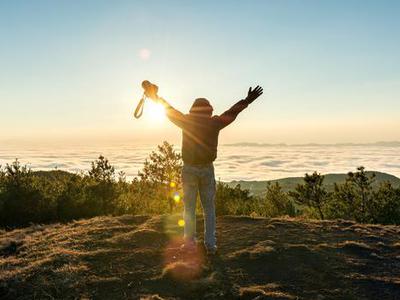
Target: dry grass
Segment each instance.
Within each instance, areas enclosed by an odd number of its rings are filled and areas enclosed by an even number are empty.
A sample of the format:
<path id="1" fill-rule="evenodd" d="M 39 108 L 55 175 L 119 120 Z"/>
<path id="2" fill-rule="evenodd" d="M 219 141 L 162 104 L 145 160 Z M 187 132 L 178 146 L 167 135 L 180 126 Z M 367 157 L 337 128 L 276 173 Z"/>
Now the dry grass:
<path id="1" fill-rule="evenodd" d="M 0 299 L 258 299 L 400 299 L 400 226 L 363 225 L 343 220 L 322 222 L 288 218 L 274 219 L 239 217 L 223 217 L 218 219 L 220 256 L 207 260 L 201 248 L 190 254 L 180 251 L 182 229 L 177 224 L 178 216 L 124 216 L 120 217 L 101 217 L 64 224 L 37 226 L 9 231 L 0 231 Z M 202 220 L 198 219 L 198 230 L 202 233 Z"/>

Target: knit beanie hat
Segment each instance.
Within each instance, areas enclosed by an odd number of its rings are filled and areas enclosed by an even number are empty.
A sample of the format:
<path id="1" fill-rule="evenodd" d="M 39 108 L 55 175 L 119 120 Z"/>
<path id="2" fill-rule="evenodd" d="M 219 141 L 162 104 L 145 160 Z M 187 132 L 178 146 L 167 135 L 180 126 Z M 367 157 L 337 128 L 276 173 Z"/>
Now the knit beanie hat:
<path id="1" fill-rule="evenodd" d="M 211 114 L 213 110 L 213 109 L 208 100 L 204 98 L 197 98 L 190 109 L 190 113 L 205 114 Z"/>

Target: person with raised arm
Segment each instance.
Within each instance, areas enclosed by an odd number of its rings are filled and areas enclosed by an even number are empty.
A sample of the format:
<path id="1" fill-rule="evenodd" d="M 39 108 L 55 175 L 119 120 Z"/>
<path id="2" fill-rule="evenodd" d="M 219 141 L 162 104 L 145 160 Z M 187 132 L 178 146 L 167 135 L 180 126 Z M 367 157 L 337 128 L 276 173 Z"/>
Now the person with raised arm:
<path id="1" fill-rule="evenodd" d="M 164 105 L 166 110 L 166 114 L 170 121 L 182 129 L 182 156 L 183 162 L 182 179 L 184 198 L 184 229 L 185 247 L 191 247 L 196 245 L 196 214 L 195 216 L 197 195 L 199 194 L 204 214 L 204 242 L 207 254 L 212 255 L 217 252 L 215 201 L 216 185 L 213 162 L 217 158 L 218 138 L 220 131 L 234 121 L 240 112 L 246 108 L 263 93 L 262 87 L 258 86 L 253 89 L 250 86 L 246 98 L 236 103 L 229 109 L 220 115 L 213 116 L 213 107 L 207 99 L 203 98 L 196 99 L 192 105 L 188 114 L 184 114 L 172 106 L 164 99 L 157 95 L 158 87 L 152 84 L 153 90 L 149 89 L 146 95 L 155 101 Z"/>

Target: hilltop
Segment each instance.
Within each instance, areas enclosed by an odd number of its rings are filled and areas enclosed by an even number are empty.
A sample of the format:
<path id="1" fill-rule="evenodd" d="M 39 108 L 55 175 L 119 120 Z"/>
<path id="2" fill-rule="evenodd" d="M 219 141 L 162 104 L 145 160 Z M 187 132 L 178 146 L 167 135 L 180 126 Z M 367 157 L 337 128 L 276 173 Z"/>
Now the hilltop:
<path id="1" fill-rule="evenodd" d="M 243 180 L 227 182 L 230 187 L 234 187 L 239 183 L 243 189 L 249 189 L 252 194 L 256 195 L 260 195 L 264 193 L 266 189 L 267 184 L 270 183 L 274 184 L 276 182 L 280 184 L 285 192 L 292 190 L 298 185 L 296 184 L 302 184 L 304 181 L 304 177 L 288 177 L 290 178 L 285 178 L 273 180 L 255 181 L 245 181 Z M 389 182 L 395 187 L 400 187 L 400 178 L 393 175 L 381 172 L 373 171 L 366 171 L 366 175 L 370 176 L 374 173 L 376 176 L 374 186 L 377 187 L 381 183 L 385 182 Z M 328 191 L 332 191 L 335 183 L 339 184 L 344 183 L 347 176 L 347 174 L 324 174 L 324 184 Z"/>
<path id="2" fill-rule="evenodd" d="M 206 259 L 201 248 L 195 253 L 187 254 L 179 248 L 182 228 L 177 225 L 179 216 L 134 216 L 127 215 L 119 217 L 99 217 L 62 224 L 36 225 L 27 228 L 0 232 L 0 298 L 6 299 L 213 299 L 400 299 L 400 259 L 399 226 L 363 225 L 348 221 L 308 221 L 285 218 L 274 219 L 239 217 L 219 217 L 217 222 L 219 239 L 220 255 L 212 260 Z M 202 220 L 198 219 L 198 231 L 202 233 Z"/>

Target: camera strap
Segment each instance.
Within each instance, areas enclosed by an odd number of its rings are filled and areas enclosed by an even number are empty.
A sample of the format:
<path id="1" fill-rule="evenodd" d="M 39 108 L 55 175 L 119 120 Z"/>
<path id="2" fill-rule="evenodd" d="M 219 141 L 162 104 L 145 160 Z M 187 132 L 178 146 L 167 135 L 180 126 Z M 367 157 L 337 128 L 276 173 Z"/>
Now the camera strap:
<path id="1" fill-rule="evenodd" d="M 138 104 L 135 110 L 134 115 L 136 119 L 140 118 L 143 113 L 145 99 L 145 95 L 143 95 Z"/>

